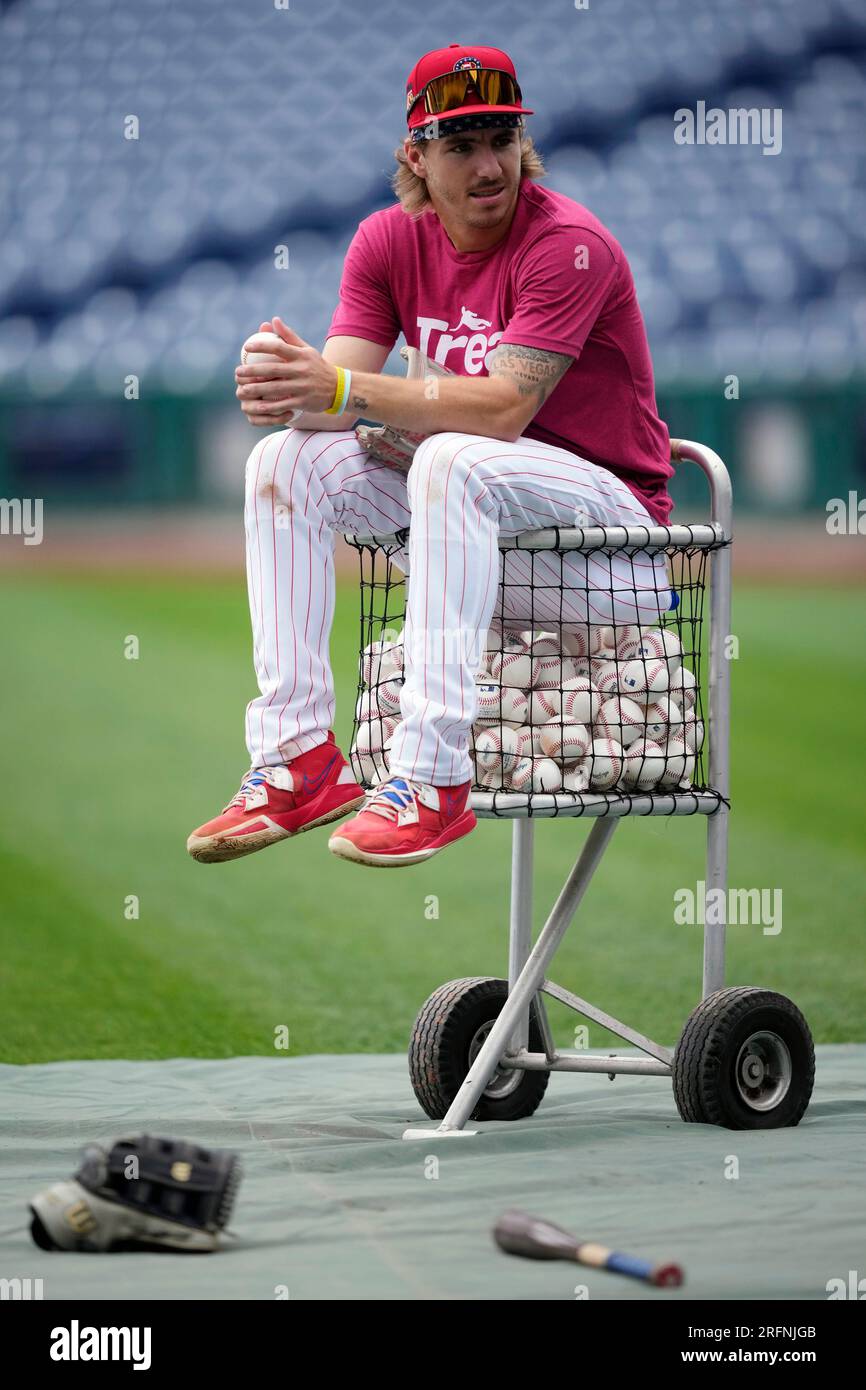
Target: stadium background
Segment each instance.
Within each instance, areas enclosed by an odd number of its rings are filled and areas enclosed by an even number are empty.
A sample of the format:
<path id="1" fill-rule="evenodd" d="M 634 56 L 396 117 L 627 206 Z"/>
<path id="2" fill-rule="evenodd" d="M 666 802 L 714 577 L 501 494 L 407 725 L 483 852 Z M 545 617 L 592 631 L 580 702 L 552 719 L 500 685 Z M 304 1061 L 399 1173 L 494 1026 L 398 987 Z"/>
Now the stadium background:
<path id="1" fill-rule="evenodd" d="M 43 544 L 1 535 L 3 824 L 0 834 L 5 1062 L 273 1053 L 275 1027 L 289 1027 L 292 1054 L 402 1050 L 418 1006 L 442 979 L 506 968 L 507 826 L 488 823 L 432 865 L 382 879 L 337 865 L 317 836 L 232 865 L 202 870 L 185 856 L 186 832 L 229 799 L 245 767 L 241 713 L 253 690 L 240 515 L 244 461 L 256 438 L 236 405 L 232 373 L 242 339 L 275 311 L 320 347 L 336 300 L 342 257 L 359 219 L 387 203 L 407 71 L 424 50 L 476 36 L 513 54 L 551 186 L 587 204 L 619 238 L 633 267 L 656 366 L 659 407 L 673 434 L 706 442 L 725 458 L 735 481 L 732 884 L 784 890 L 784 929 L 731 928 L 729 980 L 770 984 L 798 1001 L 819 1043 L 864 1040 L 863 867 L 864 537 L 827 533 L 827 504 L 866 487 L 866 15 L 854 0 L 736 0 L 723 6 L 679 0 L 498 4 L 480 30 L 464 4 L 443 0 L 434 17 L 393 3 L 244 3 L 19 0 L 0 7 L 0 497 L 44 499 Z M 625 825 L 558 960 L 566 983 L 670 1043 L 699 993 L 699 929 L 673 926 L 673 890 L 702 876 L 703 825 L 658 821 Z M 781 108 L 783 147 L 675 145 L 672 113 L 702 100 L 714 107 Z M 354 553 L 344 545 L 333 646 L 339 740 L 347 746 L 356 680 L 358 605 Z M 586 830 L 558 821 L 537 834 L 538 916 L 541 920 Z M 701 485 L 678 476 L 676 520 L 704 516 Z M 552 1010 L 558 1042 L 570 1043 L 572 1021 Z M 139 638 L 138 660 L 124 658 L 129 635 Z"/>

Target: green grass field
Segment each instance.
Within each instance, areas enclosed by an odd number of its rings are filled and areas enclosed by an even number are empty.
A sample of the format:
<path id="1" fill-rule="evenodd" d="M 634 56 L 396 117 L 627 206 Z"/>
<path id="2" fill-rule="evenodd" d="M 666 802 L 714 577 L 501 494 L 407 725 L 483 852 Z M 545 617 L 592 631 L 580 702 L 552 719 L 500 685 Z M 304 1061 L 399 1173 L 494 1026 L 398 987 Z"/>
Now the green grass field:
<path id="1" fill-rule="evenodd" d="M 379 873 L 337 861 L 327 852 L 327 827 L 234 864 L 198 866 L 184 852 L 188 830 L 220 809 L 246 769 L 242 711 L 254 688 L 244 582 L 46 578 L 5 582 L 2 700 L 4 812 L 0 832 L 0 914 L 2 918 L 2 1060 L 19 1063 L 81 1057 L 220 1056 L 273 1053 L 275 1028 L 288 1026 L 292 1054 L 403 1050 L 418 1008 L 432 988 L 453 976 L 502 973 L 506 965 L 510 825 L 483 821 L 469 838 L 424 866 Z M 770 985 L 795 998 L 820 1042 L 866 1040 L 862 802 L 866 753 L 859 732 L 866 668 L 863 592 L 770 588 L 736 590 L 733 626 L 741 647 L 734 669 L 731 883 L 783 890 L 783 930 L 772 937 L 756 926 L 730 927 L 728 981 Z M 674 925 L 672 893 L 704 876 L 704 820 L 626 820 L 620 828 L 551 972 L 558 981 L 664 1042 L 672 1043 L 700 993 L 700 928 Z M 588 831 L 588 822 L 540 822 L 536 834 L 536 922 L 541 924 Z M 332 647 L 338 698 L 336 736 L 347 750 L 353 708 L 358 622 L 357 590 L 341 587 Z M 576 1017 L 552 1003 L 551 1018 L 559 1044 L 571 1044 Z M 123 658 L 127 633 L 140 639 L 140 660 Z M 128 895 L 139 898 L 139 919 L 124 915 Z M 431 894 L 438 896 L 438 919 L 426 915 Z M 605 1045 L 605 1034 L 591 1030 L 591 1046 Z"/>

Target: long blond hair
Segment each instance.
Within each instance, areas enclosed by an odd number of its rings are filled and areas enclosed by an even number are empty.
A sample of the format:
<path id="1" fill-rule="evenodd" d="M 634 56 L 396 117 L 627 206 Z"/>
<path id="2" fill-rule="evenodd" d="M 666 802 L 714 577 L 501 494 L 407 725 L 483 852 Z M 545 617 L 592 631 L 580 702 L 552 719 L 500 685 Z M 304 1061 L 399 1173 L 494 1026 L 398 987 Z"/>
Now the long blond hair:
<path id="1" fill-rule="evenodd" d="M 416 219 L 433 208 L 425 180 L 414 173 L 409 164 L 404 147 L 401 143 L 393 152 L 398 166 L 391 178 L 391 186 L 405 213 Z M 545 177 L 547 172 L 541 155 L 534 145 L 532 137 L 523 133 L 523 126 L 521 123 L 521 160 L 520 175 L 535 180 Z"/>

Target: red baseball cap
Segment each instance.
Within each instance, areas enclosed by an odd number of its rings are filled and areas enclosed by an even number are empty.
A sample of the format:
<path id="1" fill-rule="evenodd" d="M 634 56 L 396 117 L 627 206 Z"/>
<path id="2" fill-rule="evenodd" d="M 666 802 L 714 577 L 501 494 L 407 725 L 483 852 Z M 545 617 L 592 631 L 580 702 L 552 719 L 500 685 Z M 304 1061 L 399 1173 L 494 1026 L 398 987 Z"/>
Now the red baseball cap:
<path id="1" fill-rule="evenodd" d="M 427 53 L 416 63 L 407 80 L 406 97 L 407 122 L 410 131 L 441 121 L 455 118 L 496 114 L 519 115 L 535 114 L 524 106 L 513 62 L 503 50 L 487 46 L 463 46 L 456 43 Z M 464 95 L 458 82 L 446 80 L 458 78 L 461 73 L 478 73 L 477 77 L 468 79 Z M 424 92 L 431 83 L 429 94 Z"/>

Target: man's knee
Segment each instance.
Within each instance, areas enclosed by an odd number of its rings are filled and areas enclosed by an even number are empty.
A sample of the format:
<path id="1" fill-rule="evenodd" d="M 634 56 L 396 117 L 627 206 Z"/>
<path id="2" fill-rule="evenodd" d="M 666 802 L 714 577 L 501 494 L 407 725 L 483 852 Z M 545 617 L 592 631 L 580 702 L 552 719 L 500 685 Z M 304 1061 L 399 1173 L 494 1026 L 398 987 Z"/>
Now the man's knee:
<path id="1" fill-rule="evenodd" d="M 325 436 L 327 441 L 333 440 L 333 432 L 302 430 L 289 427 L 272 432 L 265 436 L 256 443 L 247 459 L 245 470 L 245 478 L 247 499 L 258 497 L 265 499 L 276 497 L 280 490 L 287 491 L 286 464 L 291 460 L 291 471 L 294 478 L 297 472 L 311 467 L 322 449 L 309 446 Z"/>
<path id="2" fill-rule="evenodd" d="M 275 473 L 280 457 L 289 441 L 290 430 L 277 430 L 257 440 L 247 459 L 245 470 L 245 479 L 247 498 L 256 495 L 263 497 L 270 496 L 273 486 Z"/>

